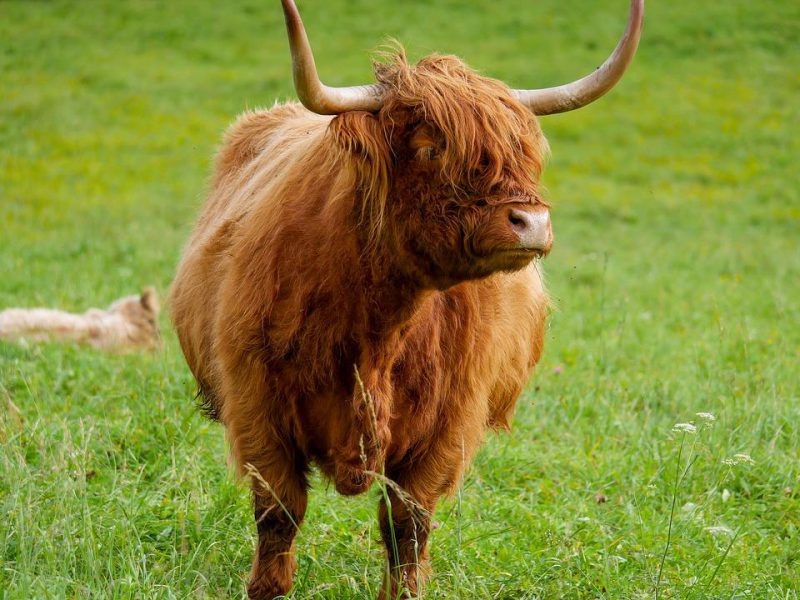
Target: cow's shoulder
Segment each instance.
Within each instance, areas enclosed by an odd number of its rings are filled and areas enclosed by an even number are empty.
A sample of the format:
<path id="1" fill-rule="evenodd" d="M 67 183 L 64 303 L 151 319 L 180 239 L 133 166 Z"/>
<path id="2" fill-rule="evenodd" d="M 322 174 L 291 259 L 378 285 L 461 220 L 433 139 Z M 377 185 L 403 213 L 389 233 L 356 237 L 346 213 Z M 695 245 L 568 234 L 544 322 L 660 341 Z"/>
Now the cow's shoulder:
<path id="1" fill-rule="evenodd" d="M 240 170 L 264 152 L 269 146 L 296 136 L 296 130 L 306 127 L 326 123 L 330 119 L 313 115 L 298 103 L 275 104 L 271 109 L 250 110 L 242 113 L 227 130 L 216 158 L 214 184 L 216 185 L 227 176 Z"/>

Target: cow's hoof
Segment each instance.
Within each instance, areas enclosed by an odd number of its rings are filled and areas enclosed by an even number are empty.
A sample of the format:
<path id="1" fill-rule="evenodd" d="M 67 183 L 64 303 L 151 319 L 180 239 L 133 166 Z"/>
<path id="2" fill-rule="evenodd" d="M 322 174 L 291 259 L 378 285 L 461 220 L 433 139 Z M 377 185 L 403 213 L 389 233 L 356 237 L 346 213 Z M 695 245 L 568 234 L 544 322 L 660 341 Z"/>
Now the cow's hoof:
<path id="1" fill-rule="evenodd" d="M 274 600 L 277 598 L 283 598 L 288 591 L 281 586 L 274 582 L 268 581 L 261 579 L 250 580 L 247 589 L 247 595 L 250 600 Z"/>
<path id="2" fill-rule="evenodd" d="M 388 596 L 385 587 L 382 587 L 379 593 L 377 600 L 413 600 L 418 597 L 409 590 L 403 590 L 402 594 L 394 590 Z"/>

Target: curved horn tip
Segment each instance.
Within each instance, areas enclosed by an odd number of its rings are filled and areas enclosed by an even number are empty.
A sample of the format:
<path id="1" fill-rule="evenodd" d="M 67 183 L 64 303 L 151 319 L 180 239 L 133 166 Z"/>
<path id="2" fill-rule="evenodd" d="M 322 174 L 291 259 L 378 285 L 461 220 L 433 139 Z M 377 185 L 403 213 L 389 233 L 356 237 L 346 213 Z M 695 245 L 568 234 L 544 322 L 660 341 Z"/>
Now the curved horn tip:
<path id="1" fill-rule="evenodd" d="M 293 77 L 296 92 L 303 105 L 314 113 L 330 115 L 354 110 L 379 111 L 383 103 L 384 86 L 377 84 L 349 87 L 329 87 L 320 82 L 313 54 L 301 17 L 294 0 L 281 0 L 285 16 L 293 69 Z"/>
<path id="2" fill-rule="evenodd" d="M 570 111 L 585 106 L 601 97 L 616 85 L 632 61 L 637 50 L 643 25 L 644 11 L 644 0 L 631 0 L 629 15 L 625 31 L 610 57 L 592 73 L 580 79 L 564 85 L 548 88 L 528 90 L 513 90 L 518 100 L 536 114 L 540 116 Z"/>

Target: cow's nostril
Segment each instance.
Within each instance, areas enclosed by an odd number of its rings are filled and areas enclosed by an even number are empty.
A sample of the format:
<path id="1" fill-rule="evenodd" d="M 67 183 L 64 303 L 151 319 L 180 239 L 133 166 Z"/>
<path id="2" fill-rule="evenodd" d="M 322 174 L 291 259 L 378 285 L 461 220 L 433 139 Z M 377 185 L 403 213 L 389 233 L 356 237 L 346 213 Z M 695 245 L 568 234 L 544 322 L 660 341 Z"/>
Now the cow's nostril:
<path id="1" fill-rule="evenodd" d="M 528 221 L 525 217 L 525 214 L 519 211 L 512 209 L 508 215 L 509 220 L 513 228 L 518 231 L 523 231 L 528 228 Z"/>

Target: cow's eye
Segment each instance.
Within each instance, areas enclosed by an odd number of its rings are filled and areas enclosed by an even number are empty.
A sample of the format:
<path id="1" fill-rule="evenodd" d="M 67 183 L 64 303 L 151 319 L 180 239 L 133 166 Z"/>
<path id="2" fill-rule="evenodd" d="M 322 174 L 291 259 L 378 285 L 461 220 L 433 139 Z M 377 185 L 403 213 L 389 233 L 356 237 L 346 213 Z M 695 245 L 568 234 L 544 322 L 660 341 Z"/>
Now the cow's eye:
<path id="1" fill-rule="evenodd" d="M 423 161 L 434 161 L 438 159 L 440 154 L 438 149 L 434 146 L 425 146 L 417 149 L 417 159 Z"/>

